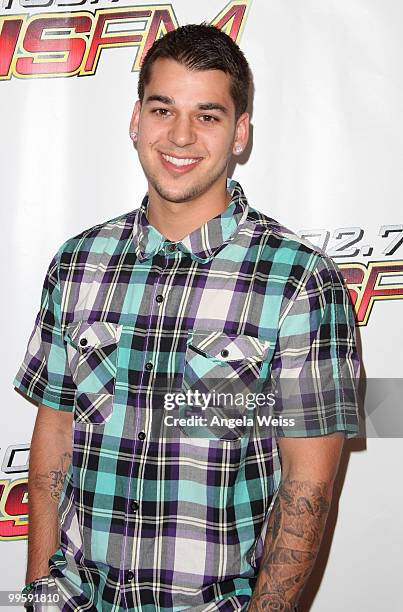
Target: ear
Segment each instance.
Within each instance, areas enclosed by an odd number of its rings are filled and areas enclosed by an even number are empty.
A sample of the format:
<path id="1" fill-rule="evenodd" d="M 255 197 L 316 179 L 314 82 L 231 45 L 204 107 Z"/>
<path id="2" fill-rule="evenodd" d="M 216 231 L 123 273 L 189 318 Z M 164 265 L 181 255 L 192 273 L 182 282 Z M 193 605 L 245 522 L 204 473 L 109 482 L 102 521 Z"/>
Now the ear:
<path id="1" fill-rule="evenodd" d="M 239 155 L 243 152 L 247 145 L 249 137 L 249 127 L 250 121 L 249 114 L 245 112 L 238 119 L 236 123 L 235 133 L 233 147 L 233 152 L 235 155 Z"/>
<path id="2" fill-rule="evenodd" d="M 137 139 L 137 137 L 139 126 L 139 121 L 141 108 L 141 104 L 140 100 L 137 100 L 134 107 L 130 123 L 129 133 L 130 137 L 133 141 L 134 143 Z"/>

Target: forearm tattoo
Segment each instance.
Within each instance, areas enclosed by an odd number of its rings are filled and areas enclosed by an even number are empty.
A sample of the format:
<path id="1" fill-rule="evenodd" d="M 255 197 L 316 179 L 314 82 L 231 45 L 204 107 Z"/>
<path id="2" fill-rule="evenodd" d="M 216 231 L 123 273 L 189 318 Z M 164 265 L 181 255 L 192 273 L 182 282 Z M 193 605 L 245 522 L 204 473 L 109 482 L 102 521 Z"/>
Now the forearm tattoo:
<path id="1" fill-rule="evenodd" d="M 36 486 L 42 489 L 50 492 L 51 499 L 57 503 L 59 502 L 61 493 L 63 489 L 64 482 L 66 475 L 72 456 L 70 452 L 65 452 L 60 457 L 58 467 L 46 473 L 36 475 L 35 482 Z"/>
<path id="2" fill-rule="evenodd" d="M 285 480 L 281 485 L 270 516 L 258 578 L 248 610 L 250 612 L 293 612 L 308 577 L 312 569 L 319 549 L 330 504 L 331 488 L 329 483 L 292 480 Z"/>

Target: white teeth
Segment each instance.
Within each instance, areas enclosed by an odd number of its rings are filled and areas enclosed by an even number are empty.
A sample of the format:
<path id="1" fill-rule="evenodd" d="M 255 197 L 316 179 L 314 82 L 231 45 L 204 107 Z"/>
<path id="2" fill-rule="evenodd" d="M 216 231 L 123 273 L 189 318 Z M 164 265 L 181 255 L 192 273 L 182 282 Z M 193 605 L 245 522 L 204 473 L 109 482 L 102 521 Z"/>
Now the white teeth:
<path id="1" fill-rule="evenodd" d="M 162 154 L 163 158 L 173 164 L 177 166 L 184 166 L 192 164 L 198 161 L 197 159 L 181 159 L 177 158 L 164 154 Z"/>

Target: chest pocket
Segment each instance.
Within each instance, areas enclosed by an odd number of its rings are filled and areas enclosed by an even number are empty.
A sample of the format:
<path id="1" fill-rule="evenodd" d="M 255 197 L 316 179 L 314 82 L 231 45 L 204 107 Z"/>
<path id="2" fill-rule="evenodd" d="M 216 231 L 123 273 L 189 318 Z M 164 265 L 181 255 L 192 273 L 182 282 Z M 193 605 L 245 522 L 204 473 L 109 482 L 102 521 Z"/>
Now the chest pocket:
<path id="1" fill-rule="evenodd" d="M 270 341 L 243 334 L 230 334 L 217 331 L 191 330 L 187 340 L 182 387 L 182 391 L 192 398 L 192 405 L 179 406 L 180 427 L 185 434 L 191 437 L 200 437 L 224 440 L 236 440 L 243 436 L 250 425 L 245 419 L 254 419 L 254 409 L 253 394 L 257 392 L 263 362 L 268 358 L 271 346 Z M 197 404 L 197 397 L 201 398 L 201 403 Z"/>
<path id="2" fill-rule="evenodd" d="M 113 409 L 113 399 L 116 380 L 118 347 L 122 326 L 114 323 L 99 321 L 89 322 L 85 320 L 68 325 L 64 337 L 67 348 L 67 356 L 71 373 L 77 388 L 75 401 L 74 418 L 76 422 L 99 424 L 103 423 L 111 418 Z"/>

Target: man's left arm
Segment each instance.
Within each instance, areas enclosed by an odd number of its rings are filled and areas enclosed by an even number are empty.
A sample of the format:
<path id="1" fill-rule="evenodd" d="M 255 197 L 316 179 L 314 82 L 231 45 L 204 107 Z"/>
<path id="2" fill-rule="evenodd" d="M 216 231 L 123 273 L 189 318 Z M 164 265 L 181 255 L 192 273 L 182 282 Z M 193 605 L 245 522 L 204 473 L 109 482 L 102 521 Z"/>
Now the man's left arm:
<path id="1" fill-rule="evenodd" d="M 321 541 L 331 501 L 334 479 L 336 475 L 344 438 L 342 432 L 316 438 L 278 438 L 282 462 L 282 480 L 270 515 L 258 577 L 251 601 L 248 608 L 248 612 L 274 611 L 293 612 L 314 565 Z"/>
<path id="2" fill-rule="evenodd" d="M 255 588 L 249 607 L 249 612 L 276 610 L 284 612 L 293 612 L 314 565 L 321 542 L 332 497 L 333 484 L 338 468 L 344 437 L 351 437 L 358 434 L 358 407 L 356 390 L 360 367 L 356 343 L 354 314 L 345 283 L 340 271 L 328 256 L 323 255 L 318 258 L 312 271 L 301 281 L 293 277 L 293 286 L 298 287 L 290 302 L 286 301 L 280 323 L 276 348 L 272 360 L 271 380 L 276 394 L 274 416 L 282 416 L 284 421 L 277 426 L 274 434 L 280 451 L 281 467 L 281 482 L 268 519 L 265 541 Z M 294 426 L 285 427 L 286 421 Z"/>

